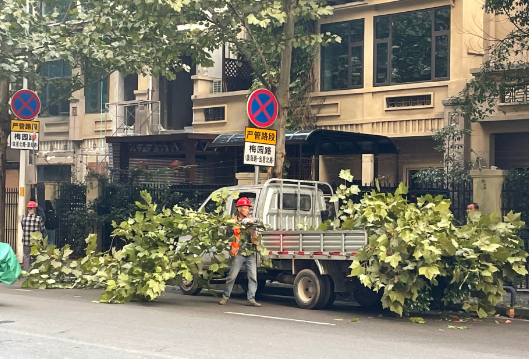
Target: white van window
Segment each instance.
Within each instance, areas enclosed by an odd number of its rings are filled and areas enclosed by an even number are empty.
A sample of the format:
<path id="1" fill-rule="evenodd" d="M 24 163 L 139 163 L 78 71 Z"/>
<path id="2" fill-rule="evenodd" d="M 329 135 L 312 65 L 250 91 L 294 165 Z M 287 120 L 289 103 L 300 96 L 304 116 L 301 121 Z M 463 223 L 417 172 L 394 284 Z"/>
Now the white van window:
<path id="1" fill-rule="evenodd" d="M 287 193 L 283 193 L 283 210 L 296 210 L 297 206 L 297 194 Z M 311 195 L 301 194 L 300 197 L 300 211 L 311 211 Z M 278 210 L 280 207 L 280 196 L 278 193 Z"/>

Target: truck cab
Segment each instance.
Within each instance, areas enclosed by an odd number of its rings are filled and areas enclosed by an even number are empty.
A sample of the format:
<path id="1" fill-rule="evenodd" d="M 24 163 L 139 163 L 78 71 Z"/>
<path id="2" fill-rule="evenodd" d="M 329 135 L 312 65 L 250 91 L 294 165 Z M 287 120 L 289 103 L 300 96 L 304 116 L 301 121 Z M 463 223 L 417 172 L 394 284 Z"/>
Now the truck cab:
<path id="1" fill-rule="evenodd" d="M 227 187 L 230 193 L 239 192 L 238 198 L 245 197 L 249 199 L 252 204 L 251 214 L 269 226 L 269 230 L 281 230 L 290 231 L 302 229 L 317 228 L 326 220 L 334 216 L 337 211 L 337 203 L 330 203 L 329 200 L 333 193 L 332 188 L 326 182 L 271 179 L 260 185 L 246 185 Z M 218 204 L 209 196 L 199 209 L 210 213 L 216 209 Z M 237 214 L 235 204 L 237 200 L 230 197 L 227 202 L 224 213 L 233 216 Z"/>

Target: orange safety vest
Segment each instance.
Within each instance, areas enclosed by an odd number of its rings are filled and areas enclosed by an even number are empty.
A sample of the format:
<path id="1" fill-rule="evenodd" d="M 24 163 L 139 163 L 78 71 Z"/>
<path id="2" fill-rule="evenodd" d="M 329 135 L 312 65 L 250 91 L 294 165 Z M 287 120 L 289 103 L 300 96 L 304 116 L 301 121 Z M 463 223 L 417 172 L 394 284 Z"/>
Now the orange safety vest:
<path id="1" fill-rule="evenodd" d="M 230 256 L 232 257 L 236 256 L 238 252 L 240 247 L 239 244 L 241 237 L 241 231 L 240 227 L 234 227 L 234 234 L 235 238 L 236 239 L 231 242 Z M 238 220 L 238 216 L 236 215 L 235 214 L 234 218 L 237 222 Z M 254 241 L 251 242 L 255 245 L 258 245 L 258 242 Z M 253 238 L 257 238 L 257 235 L 254 235 Z"/>

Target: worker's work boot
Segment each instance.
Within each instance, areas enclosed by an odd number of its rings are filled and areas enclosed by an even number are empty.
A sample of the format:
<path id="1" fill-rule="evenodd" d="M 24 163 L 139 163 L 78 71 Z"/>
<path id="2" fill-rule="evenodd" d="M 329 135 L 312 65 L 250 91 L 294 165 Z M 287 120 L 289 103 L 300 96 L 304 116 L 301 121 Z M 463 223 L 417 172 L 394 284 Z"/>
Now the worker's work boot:
<path id="1" fill-rule="evenodd" d="M 220 305 L 224 305 L 227 304 L 227 300 L 229 300 L 223 297 L 220 301 L 219 303 Z"/>
<path id="2" fill-rule="evenodd" d="M 255 300 L 251 301 L 247 301 L 246 304 L 248 306 L 261 307 L 261 304 L 256 302 Z"/>

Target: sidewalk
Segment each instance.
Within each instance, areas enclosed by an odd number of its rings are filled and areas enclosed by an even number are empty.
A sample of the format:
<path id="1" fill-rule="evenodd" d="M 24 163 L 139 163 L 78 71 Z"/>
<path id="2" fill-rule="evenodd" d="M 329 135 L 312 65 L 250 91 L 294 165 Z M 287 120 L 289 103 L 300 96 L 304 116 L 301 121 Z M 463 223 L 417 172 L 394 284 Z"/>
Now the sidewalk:
<path id="1" fill-rule="evenodd" d="M 525 289 L 518 289 L 516 297 L 516 303 L 514 307 L 514 317 L 517 318 L 529 319 L 529 290 Z M 511 307 L 511 295 L 507 293 L 504 297 L 502 302 L 498 303 L 496 306 L 496 312 L 503 316 L 508 316 L 508 312 Z"/>

